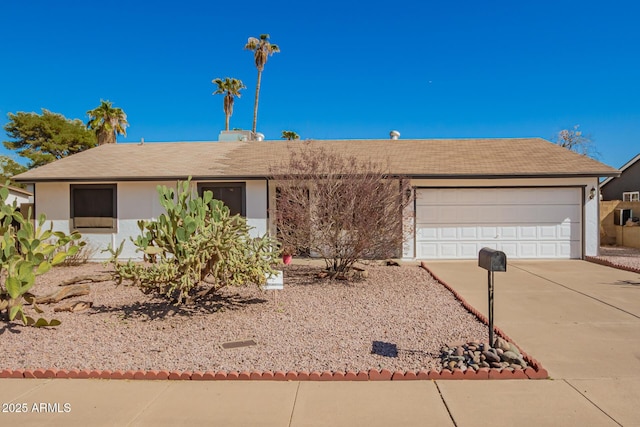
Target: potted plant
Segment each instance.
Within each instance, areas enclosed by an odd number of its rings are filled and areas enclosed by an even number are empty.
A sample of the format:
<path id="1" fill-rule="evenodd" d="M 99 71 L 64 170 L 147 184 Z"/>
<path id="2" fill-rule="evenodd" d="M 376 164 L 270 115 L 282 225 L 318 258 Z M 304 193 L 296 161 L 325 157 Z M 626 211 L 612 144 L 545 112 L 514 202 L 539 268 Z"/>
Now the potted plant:
<path id="1" fill-rule="evenodd" d="M 285 265 L 289 265 L 291 263 L 295 249 L 293 246 L 284 244 L 282 247 L 282 260 Z"/>

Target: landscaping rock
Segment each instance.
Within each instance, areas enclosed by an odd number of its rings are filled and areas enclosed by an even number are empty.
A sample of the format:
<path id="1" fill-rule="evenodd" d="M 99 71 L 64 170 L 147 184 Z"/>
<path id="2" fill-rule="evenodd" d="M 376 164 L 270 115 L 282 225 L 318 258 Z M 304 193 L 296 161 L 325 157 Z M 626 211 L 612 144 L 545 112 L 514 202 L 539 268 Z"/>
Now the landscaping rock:
<path id="1" fill-rule="evenodd" d="M 494 348 L 504 350 L 502 351 L 507 351 L 511 350 L 510 343 L 505 340 L 499 337 L 495 339 Z"/>
<path id="2" fill-rule="evenodd" d="M 521 370 L 528 367 L 528 366 L 516 346 L 499 337 L 500 343 L 496 339 L 496 343 L 502 346 L 501 348 L 490 348 L 485 343 L 472 342 L 460 345 L 442 346 L 440 357 L 443 368 L 452 370 L 457 369 L 464 371 L 470 369 L 477 370 L 481 368 L 490 368 L 516 370 Z"/>
<path id="3" fill-rule="evenodd" d="M 500 362 L 500 360 L 501 360 L 499 356 L 490 351 L 485 351 L 482 353 L 485 357 L 485 360 L 490 363 L 493 362 Z"/>

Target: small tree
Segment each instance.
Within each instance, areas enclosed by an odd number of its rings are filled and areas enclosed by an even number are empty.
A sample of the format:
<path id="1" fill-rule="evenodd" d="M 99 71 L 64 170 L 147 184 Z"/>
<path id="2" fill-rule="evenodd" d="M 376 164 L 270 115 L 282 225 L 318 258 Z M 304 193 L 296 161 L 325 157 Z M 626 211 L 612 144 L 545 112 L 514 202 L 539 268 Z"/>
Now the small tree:
<path id="1" fill-rule="evenodd" d="M 3 127 L 12 140 L 2 142 L 8 150 L 17 150 L 18 155 L 30 160 L 28 167 L 32 168 L 40 166 L 96 146 L 97 142 L 95 134 L 87 129 L 81 119 L 70 120 L 62 115 L 42 109 L 42 114 L 21 112 L 8 114 L 9 122 Z"/>
<path id="2" fill-rule="evenodd" d="M 8 156 L 0 156 L 0 182 L 4 182 L 9 181 L 10 185 L 16 186 L 24 188 L 26 184 L 17 184 L 11 180 L 13 176 L 17 175 L 24 172 L 28 170 L 26 167 L 16 162 Z"/>
<path id="3" fill-rule="evenodd" d="M 389 176 L 382 165 L 374 162 L 340 154 L 305 142 L 301 148 L 292 152 L 288 161 L 279 169 L 284 171 L 273 176 L 277 183 L 275 215 L 278 237 L 283 247 L 294 248 L 299 252 L 316 253 L 325 260 L 327 269 L 334 277 L 346 274 L 356 261 L 363 259 L 377 259 L 397 256 L 405 237 L 410 230 L 404 212 L 410 201 L 410 189 L 407 179 Z"/>
<path id="4" fill-rule="evenodd" d="M 566 129 L 562 130 L 558 133 L 555 143 L 577 153 L 583 155 L 594 158 L 600 157 L 596 149 L 594 141 L 590 135 L 584 135 L 579 129 L 579 125 L 575 125 L 572 129 Z"/>
<path id="5" fill-rule="evenodd" d="M 166 211 L 155 221 L 139 221 L 140 235 L 133 241 L 138 250 L 144 253 L 149 263 L 118 262 L 117 258 L 121 253 L 123 244 L 116 250 L 111 249 L 113 263 L 120 282 L 124 279 L 133 280 L 144 292 L 153 292 L 175 299 L 178 304 L 192 298 L 196 285 L 205 285 L 211 287 L 207 292 L 216 291 L 226 286 L 238 286 L 252 283 L 260 285 L 265 283 L 267 275 L 275 273 L 274 265 L 278 249 L 277 242 L 268 236 L 253 239 L 249 233 L 250 228 L 243 217 L 230 215 L 229 210 L 221 201 L 213 199 L 213 194 L 206 190 L 201 198 L 192 194 L 189 180 L 177 183 L 177 190 L 163 186 L 158 186 L 160 201 Z"/>
<path id="6" fill-rule="evenodd" d="M 0 253 L 0 306 L 0 312 L 6 310 L 8 320 L 12 321 L 18 318 L 26 325 L 33 326 L 55 326 L 61 323 L 57 320 L 48 321 L 42 318 L 36 320 L 24 313 L 24 303 L 31 304 L 36 313 L 42 313 L 35 303 L 35 297 L 30 291 L 35 284 L 36 276 L 46 273 L 53 266 L 62 263 L 67 257 L 75 255 L 85 243 L 79 241 L 81 237 L 79 233 L 68 235 L 62 232 L 52 232 L 52 223 L 48 228 L 44 228 L 46 220 L 45 215 L 40 215 L 36 224 L 21 214 L 15 201 L 10 205 L 5 203 L 8 196 L 8 189 L 4 186 L 0 191 L 0 238 L 2 249 Z"/>
<path id="7" fill-rule="evenodd" d="M 293 131 L 283 130 L 282 133 L 281 137 L 282 139 L 291 140 L 296 140 L 300 139 L 300 137 L 297 133 Z"/>

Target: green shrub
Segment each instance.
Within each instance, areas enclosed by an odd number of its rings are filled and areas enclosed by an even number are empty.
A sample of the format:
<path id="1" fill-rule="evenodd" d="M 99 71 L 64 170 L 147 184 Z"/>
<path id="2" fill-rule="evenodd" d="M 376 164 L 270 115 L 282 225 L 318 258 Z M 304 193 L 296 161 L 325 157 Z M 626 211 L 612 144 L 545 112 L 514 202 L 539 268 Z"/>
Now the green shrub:
<path id="1" fill-rule="evenodd" d="M 48 321 L 42 318 L 36 320 L 24 313 L 24 303 L 31 304 L 37 313 L 42 313 L 35 303 L 35 297 L 30 291 L 34 285 L 37 276 L 50 270 L 52 266 L 62 263 L 67 257 L 76 255 L 84 243 L 78 241 L 81 237 L 79 233 L 66 234 L 62 232 L 54 232 L 52 223 L 45 229 L 46 216 L 40 215 L 35 225 L 30 219 L 30 213 L 25 219 L 16 204 L 7 204 L 6 200 L 9 194 L 7 186 L 0 188 L 0 279 L 0 313 L 6 310 L 8 319 L 12 321 L 18 318 L 26 325 L 35 326 L 55 326 L 59 324 L 59 320 Z"/>
<path id="2" fill-rule="evenodd" d="M 144 291 L 158 293 L 181 303 L 192 298 L 195 288 L 200 285 L 209 286 L 209 292 L 228 286 L 238 286 L 250 283 L 261 285 L 266 281 L 266 276 L 275 272 L 273 268 L 278 251 L 277 242 L 268 236 L 253 239 L 249 233 L 250 228 L 243 217 L 230 215 L 229 209 L 221 201 L 213 199 L 211 191 L 205 191 L 201 198 L 192 193 L 189 180 L 177 183 L 177 190 L 163 186 L 158 186 L 160 202 L 166 211 L 156 221 L 139 221 L 140 236 L 131 239 L 139 251 L 144 254 L 146 263 L 135 263 L 130 260 L 125 263 L 117 262 L 125 241 L 116 249 L 108 248 L 112 255 L 111 260 L 115 267 L 119 284 L 124 279 L 130 280 Z"/>

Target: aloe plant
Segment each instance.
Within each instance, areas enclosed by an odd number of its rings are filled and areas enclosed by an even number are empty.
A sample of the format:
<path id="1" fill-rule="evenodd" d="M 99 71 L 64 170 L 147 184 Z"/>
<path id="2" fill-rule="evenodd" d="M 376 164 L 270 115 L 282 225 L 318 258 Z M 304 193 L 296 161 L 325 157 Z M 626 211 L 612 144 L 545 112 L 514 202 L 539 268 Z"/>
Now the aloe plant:
<path id="1" fill-rule="evenodd" d="M 40 215 L 35 224 L 30 220 L 31 213 L 30 209 L 26 219 L 20 212 L 15 201 L 11 204 L 6 203 L 9 193 L 6 185 L 0 189 L 0 279 L 0 312 L 6 311 L 8 320 L 13 321 L 17 318 L 26 325 L 39 327 L 44 326 L 56 326 L 61 323 L 57 320 L 35 319 L 25 314 L 24 307 L 25 303 L 32 305 L 35 312 L 41 315 L 42 311 L 35 303 L 35 296 L 30 292 L 36 282 L 36 276 L 43 274 L 50 270 L 52 266 L 62 263 L 67 257 L 76 254 L 84 244 L 79 233 L 73 233 L 69 235 L 59 231 L 54 232 L 52 222 L 46 227 L 46 215 Z"/>

